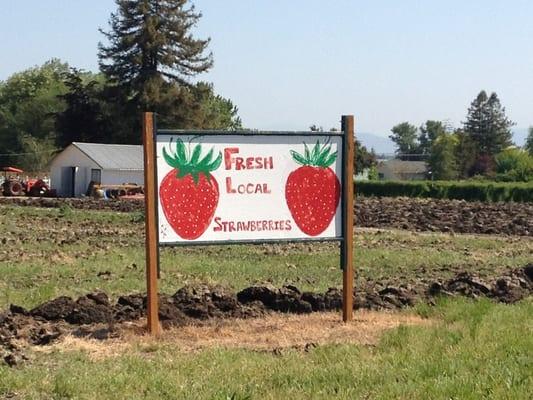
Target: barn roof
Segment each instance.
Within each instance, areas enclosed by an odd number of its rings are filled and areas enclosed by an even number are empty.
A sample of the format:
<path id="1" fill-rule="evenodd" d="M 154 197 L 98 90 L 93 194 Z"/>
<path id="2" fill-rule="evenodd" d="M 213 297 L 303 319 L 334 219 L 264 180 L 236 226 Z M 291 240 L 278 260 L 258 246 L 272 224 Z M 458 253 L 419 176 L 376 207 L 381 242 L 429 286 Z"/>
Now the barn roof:
<path id="1" fill-rule="evenodd" d="M 144 170 L 143 155 L 143 147 L 139 145 L 100 144 L 96 143 L 91 143 L 73 142 L 72 145 L 76 147 L 90 158 L 103 169 L 114 170 Z"/>

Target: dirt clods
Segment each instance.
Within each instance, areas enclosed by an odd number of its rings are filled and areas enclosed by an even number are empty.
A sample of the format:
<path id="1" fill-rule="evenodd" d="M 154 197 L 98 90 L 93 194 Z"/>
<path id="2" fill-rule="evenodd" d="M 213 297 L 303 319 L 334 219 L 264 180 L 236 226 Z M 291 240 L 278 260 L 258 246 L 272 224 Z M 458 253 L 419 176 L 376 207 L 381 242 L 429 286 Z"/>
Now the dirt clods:
<path id="1" fill-rule="evenodd" d="M 263 312 L 262 307 L 245 307 L 245 303 L 239 302 L 238 297 L 228 289 L 218 285 L 214 286 L 204 285 L 193 285 L 191 286 L 186 286 L 177 291 L 172 297 L 176 305 L 189 317 L 199 319 L 218 318 L 237 317 L 237 318 L 262 316 Z"/>
<path id="2" fill-rule="evenodd" d="M 62 296 L 40 305 L 29 311 L 17 305 L 11 305 L 8 310 L 0 314 L 0 359 L 10 366 L 16 366 L 25 361 L 24 348 L 20 343 L 25 342 L 29 345 L 49 345 L 66 334 L 84 338 L 103 340 L 119 336 L 121 323 L 137 320 L 146 315 L 146 296 L 135 294 L 119 297 L 116 303 L 112 304 L 105 292 L 90 293 L 75 300 L 69 297 Z M 231 318 L 248 318 L 262 317 L 273 312 L 297 314 L 307 314 L 311 312 L 337 310 L 342 307 L 342 291 L 336 288 L 330 288 L 325 293 L 303 292 L 291 284 L 278 288 L 268 284 L 249 287 L 235 294 L 227 288 L 217 285 L 200 284 L 186 286 L 180 289 L 172 296 L 161 294 L 159 298 L 159 317 L 164 328 L 182 327 Z M 355 309 L 380 310 L 391 310 L 409 307 L 420 301 L 433 302 L 436 296 L 465 296 L 473 298 L 485 297 L 506 303 L 514 303 L 531 295 L 533 291 L 533 263 L 521 268 L 512 270 L 490 282 L 472 274 L 461 272 L 447 282 L 435 281 L 422 288 L 408 284 L 396 286 L 367 282 L 354 289 L 354 305 Z"/>
<path id="3" fill-rule="evenodd" d="M 31 310 L 30 314 L 35 317 L 40 317 L 48 321 L 54 321 L 64 319 L 71 314 L 75 307 L 75 303 L 71 297 L 62 296 L 42 304 Z"/>
<path id="4" fill-rule="evenodd" d="M 86 324 L 105 323 L 112 320 L 113 312 L 112 306 L 110 304 L 107 295 L 103 293 L 92 293 L 80 298 L 77 300 L 71 313 L 64 318 L 68 323 L 79 325 Z"/>
<path id="5" fill-rule="evenodd" d="M 354 203 L 355 225 L 359 227 L 392 228 L 414 231 L 424 231 L 447 232 L 479 234 L 495 234 L 529 236 L 533 236 L 533 203 L 523 203 L 503 202 L 495 203 L 469 202 L 462 200 L 448 200 L 405 198 L 373 198 L 358 197 Z"/>
<path id="6" fill-rule="evenodd" d="M 132 295 L 120 296 L 118 299 L 115 308 L 115 313 L 114 317 L 117 322 L 121 322 L 130 320 L 134 320 L 142 317 L 145 313 L 145 307 L 146 297 L 140 294 L 130 294 Z"/>
<path id="7" fill-rule="evenodd" d="M 17 332 L 15 328 L 12 323 L 12 319 L 8 313 L 0 313 L 0 356 L 3 361 L 9 366 L 13 367 L 19 364 L 22 360 L 23 354 L 15 344 L 14 341 L 16 337 Z"/>
<path id="8" fill-rule="evenodd" d="M 185 313 L 180 309 L 176 305 L 172 297 L 163 295 L 160 295 L 159 298 L 159 313 L 158 311 L 159 318 L 164 327 L 171 326 L 182 326 L 187 323 L 189 319 Z"/>
<path id="9" fill-rule="evenodd" d="M 82 297 L 75 301 L 71 298 L 66 296 L 62 296 L 38 306 L 30 311 L 30 315 L 43 318 L 44 320 L 51 321 L 64 320 L 72 324 L 81 324 L 104 323 L 112 320 L 113 310 L 105 293 L 92 293 Z"/>
<path id="10" fill-rule="evenodd" d="M 529 296 L 533 293 L 533 281 L 531 278 L 533 268 L 533 264 L 529 264 L 523 268 L 514 269 L 490 283 L 485 281 L 474 275 L 464 272 L 459 273 L 453 278 L 443 283 L 437 281 L 432 283 L 427 290 L 428 296 L 453 296 L 460 295 L 472 298 L 485 297 L 491 298 L 504 303 L 514 303 L 523 299 Z"/>
<path id="11" fill-rule="evenodd" d="M 296 313 L 300 314 L 307 313 L 314 311 L 319 311 L 313 309 L 312 304 L 304 299 L 302 293 L 294 286 L 290 285 L 284 286 L 280 289 L 268 284 L 263 286 L 253 286 L 245 289 L 237 294 L 237 298 L 241 303 L 248 304 L 261 304 L 266 308 L 275 311 Z"/>

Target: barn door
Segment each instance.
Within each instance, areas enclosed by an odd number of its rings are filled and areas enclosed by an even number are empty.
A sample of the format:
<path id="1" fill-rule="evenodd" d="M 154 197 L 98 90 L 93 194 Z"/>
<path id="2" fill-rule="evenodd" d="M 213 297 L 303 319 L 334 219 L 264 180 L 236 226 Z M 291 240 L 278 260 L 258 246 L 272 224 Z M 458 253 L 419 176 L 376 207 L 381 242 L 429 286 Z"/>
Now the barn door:
<path id="1" fill-rule="evenodd" d="M 101 170 L 99 169 L 91 169 L 91 178 L 90 180 L 95 184 L 100 185 L 101 183 Z"/>
<path id="2" fill-rule="evenodd" d="M 75 197 L 75 185 L 76 167 L 61 167 L 61 192 L 64 197 Z"/>

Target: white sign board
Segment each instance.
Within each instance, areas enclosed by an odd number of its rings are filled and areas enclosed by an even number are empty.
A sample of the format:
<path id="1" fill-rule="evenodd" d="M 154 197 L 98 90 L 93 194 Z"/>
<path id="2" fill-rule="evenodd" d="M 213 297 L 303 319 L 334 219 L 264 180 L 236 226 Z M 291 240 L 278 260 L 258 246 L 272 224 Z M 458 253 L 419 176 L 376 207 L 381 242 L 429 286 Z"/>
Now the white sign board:
<path id="1" fill-rule="evenodd" d="M 158 134 L 156 142 L 159 244 L 173 244 L 234 241 L 238 242 L 270 240 L 328 239 L 342 238 L 341 186 L 342 180 L 342 134 L 209 134 L 201 135 L 181 134 Z"/>

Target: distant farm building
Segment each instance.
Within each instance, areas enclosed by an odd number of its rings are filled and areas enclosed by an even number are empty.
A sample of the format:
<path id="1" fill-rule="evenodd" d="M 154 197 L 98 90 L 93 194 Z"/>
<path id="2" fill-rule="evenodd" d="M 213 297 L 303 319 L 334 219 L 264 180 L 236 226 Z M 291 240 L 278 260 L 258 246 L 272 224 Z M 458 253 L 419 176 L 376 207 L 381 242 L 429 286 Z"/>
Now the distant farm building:
<path id="1" fill-rule="evenodd" d="M 109 185 L 118 185 L 130 183 L 143 185 L 144 181 L 143 168 L 143 148 L 139 145 L 124 145 L 87 143 L 73 142 L 53 159 L 50 165 L 50 179 L 51 187 L 55 189 L 60 197 L 78 197 L 86 194 L 91 181 L 96 184 Z"/>
<path id="2" fill-rule="evenodd" d="M 427 179 L 428 169 L 426 162 L 422 161 L 406 161 L 395 159 L 384 161 L 378 163 L 377 167 L 379 179 L 386 180 L 422 180 Z"/>

